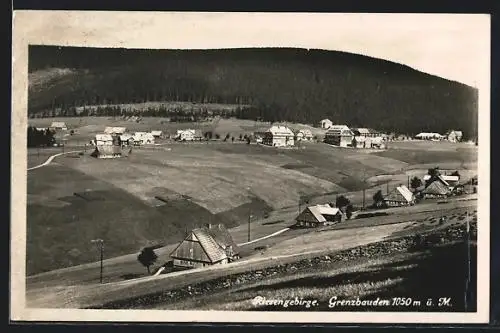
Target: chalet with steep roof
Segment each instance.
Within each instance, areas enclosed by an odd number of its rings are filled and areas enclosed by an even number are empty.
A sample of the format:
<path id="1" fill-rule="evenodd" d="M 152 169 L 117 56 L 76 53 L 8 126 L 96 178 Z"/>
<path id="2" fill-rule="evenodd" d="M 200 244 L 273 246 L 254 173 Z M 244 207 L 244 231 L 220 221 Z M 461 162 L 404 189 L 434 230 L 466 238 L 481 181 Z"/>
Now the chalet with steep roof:
<path id="1" fill-rule="evenodd" d="M 174 250 L 170 255 L 173 260 L 174 267 L 183 268 L 196 268 L 219 264 L 226 264 L 239 258 L 239 250 L 237 245 L 228 231 L 223 224 L 213 225 L 210 224 L 204 227 L 193 229 L 185 238 Z"/>
<path id="2" fill-rule="evenodd" d="M 296 221 L 296 225 L 300 227 L 316 227 L 330 225 L 335 224 L 341 222 L 345 219 L 345 215 L 340 209 L 333 207 L 328 204 L 310 206 L 305 209 L 297 216 Z"/>

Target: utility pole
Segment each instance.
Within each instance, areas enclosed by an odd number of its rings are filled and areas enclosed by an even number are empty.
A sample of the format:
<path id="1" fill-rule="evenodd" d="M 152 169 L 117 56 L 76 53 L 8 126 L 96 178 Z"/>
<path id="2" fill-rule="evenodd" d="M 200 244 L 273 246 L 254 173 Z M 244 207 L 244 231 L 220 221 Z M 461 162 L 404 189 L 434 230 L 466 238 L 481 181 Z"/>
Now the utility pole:
<path id="1" fill-rule="evenodd" d="M 410 177 L 408 174 L 407 179 L 407 187 L 410 188 Z"/>
<path id="2" fill-rule="evenodd" d="M 365 207 L 365 188 L 363 188 L 363 201 L 362 208 L 364 211 Z"/>
<path id="3" fill-rule="evenodd" d="M 100 253 L 100 282 L 102 285 L 103 279 L 103 256 L 104 240 L 100 239 L 91 240 L 91 243 L 96 243 L 99 249 Z"/>
<path id="4" fill-rule="evenodd" d="M 248 220 L 248 241 L 249 243 L 251 239 L 250 232 L 250 227 L 251 217 L 252 217 L 251 213 L 249 213 Z"/>
<path id="5" fill-rule="evenodd" d="M 389 182 L 387 182 L 386 185 L 386 192 L 388 195 L 389 191 Z"/>

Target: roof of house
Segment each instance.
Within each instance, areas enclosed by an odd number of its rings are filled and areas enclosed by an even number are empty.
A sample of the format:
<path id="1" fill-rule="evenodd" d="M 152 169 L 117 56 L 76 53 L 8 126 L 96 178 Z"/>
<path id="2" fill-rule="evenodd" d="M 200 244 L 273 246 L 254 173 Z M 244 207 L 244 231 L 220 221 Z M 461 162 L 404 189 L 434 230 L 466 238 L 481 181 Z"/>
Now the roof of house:
<path id="1" fill-rule="evenodd" d="M 153 135 L 158 136 L 162 135 L 162 131 L 160 130 L 152 130 L 151 133 Z"/>
<path id="2" fill-rule="evenodd" d="M 133 135 L 129 134 L 131 133 L 126 133 L 121 135 L 120 136 L 120 140 L 125 141 L 130 139 L 133 138 Z"/>
<path id="3" fill-rule="evenodd" d="M 66 127 L 66 126 L 65 122 L 52 122 L 51 126 L 49 127 L 58 128 L 62 128 Z"/>
<path id="4" fill-rule="evenodd" d="M 430 132 L 422 132 L 418 134 L 417 133 L 416 137 L 442 137 L 442 135 L 438 133 Z"/>
<path id="5" fill-rule="evenodd" d="M 353 128 L 353 132 L 358 132 L 360 134 L 370 134 L 370 130 L 367 128 Z"/>
<path id="6" fill-rule="evenodd" d="M 109 134 L 96 134 L 95 139 L 98 141 L 113 141 L 113 137 Z"/>
<path id="7" fill-rule="evenodd" d="M 222 224 L 219 224 L 215 225 L 209 225 L 209 227 L 204 229 L 207 229 L 210 234 L 216 241 L 220 246 L 224 247 L 231 246 L 233 247 L 233 251 L 237 251 L 237 245 L 234 241 L 231 235 L 224 225 Z"/>
<path id="8" fill-rule="evenodd" d="M 318 222 L 325 222 L 326 220 L 327 219 L 323 216 L 326 215 L 336 215 L 342 212 L 337 208 L 332 207 L 328 204 L 317 204 L 319 205 L 311 206 L 307 207 L 307 211 L 308 209 L 314 216 Z"/>
<path id="9" fill-rule="evenodd" d="M 395 188 L 389 194 L 388 193 L 384 199 L 384 200 L 389 201 L 399 201 L 404 200 L 407 202 L 411 202 L 413 199 L 413 193 L 404 185 L 402 185 Z"/>
<path id="10" fill-rule="evenodd" d="M 213 263 L 220 261 L 228 257 L 225 251 L 225 247 L 232 246 L 233 248 L 233 253 L 237 253 L 237 246 L 227 229 L 221 224 L 211 226 L 193 229 L 190 235 L 187 236 L 171 254 L 172 257 L 197 259 L 202 260 L 207 259 Z M 190 246 L 188 247 L 183 246 L 186 240 L 190 240 Z M 199 244 L 199 247 L 192 245 L 194 244 Z"/>
<path id="11" fill-rule="evenodd" d="M 351 136 L 355 134 L 349 129 L 349 128 L 347 125 L 333 125 L 326 131 L 325 135 L 346 135 Z"/>
<path id="12" fill-rule="evenodd" d="M 183 129 L 181 130 L 177 130 L 177 135 L 184 134 L 195 134 L 195 130 L 193 129 Z"/>
<path id="13" fill-rule="evenodd" d="M 294 134 L 292 130 L 285 126 L 277 125 L 275 125 L 273 126 L 267 130 L 267 133 L 271 133 L 273 135 L 286 135 L 293 136 Z"/>
<path id="14" fill-rule="evenodd" d="M 460 178 L 459 176 L 451 175 L 440 175 L 440 176 L 446 183 L 451 182 L 456 182 L 460 180 Z M 432 177 L 428 174 L 423 177 L 424 181 L 426 181 L 430 179 Z"/>
<path id="15" fill-rule="evenodd" d="M 437 181 L 434 181 L 426 187 L 423 191 L 422 193 L 426 194 L 441 195 L 445 195 L 449 193 L 449 189 L 446 185 L 441 182 Z"/>
<path id="16" fill-rule="evenodd" d="M 324 119 L 320 121 L 320 123 L 323 122 L 330 122 L 331 124 L 332 121 L 328 119 Z"/>

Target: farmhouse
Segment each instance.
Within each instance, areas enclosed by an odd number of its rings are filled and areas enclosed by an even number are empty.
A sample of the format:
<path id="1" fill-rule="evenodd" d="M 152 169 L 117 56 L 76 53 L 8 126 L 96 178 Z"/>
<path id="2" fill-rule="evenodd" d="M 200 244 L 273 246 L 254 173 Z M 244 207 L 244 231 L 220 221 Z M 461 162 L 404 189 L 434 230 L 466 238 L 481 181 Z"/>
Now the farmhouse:
<path id="1" fill-rule="evenodd" d="M 325 135 L 324 142 L 330 144 L 335 145 L 340 147 L 344 147 L 351 146 L 353 141 L 354 135 L 347 125 L 333 125 L 326 131 Z"/>
<path id="2" fill-rule="evenodd" d="M 448 196 L 451 192 L 450 188 L 447 186 L 441 181 L 437 179 L 436 180 L 429 184 L 422 192 L 423 197 L 426 198 L 440 198 Z"/>
<path id="3" fill-rule="evenodd" d="M 106 127 L 104 131 L 104 133 L 114 135 L 120 135 L 124 133 L 125 133 L 126 129 L 125 127 Z"/>
<path id="4" fill-rule="evenodd" d="M 173 260 L 174 267 L 185 268 L 195 268 L 218 264 L 225 264 L 233 261 L 239 259 L 239 251 L 237 246 L 230 234 L 223 224 L 214 225 L 210 225 L 192 230 L 170 255 Z"/>
<path id="5" fill-rule="evenodd" d="M 195 139 L 195 130 L 191 129 L 187 129 L 183 130 L 177 130 L 177 135 L 176 133 L 175 139 L 179 141 L 194 141 Z"/>
<path id="6" fill-rule="evenodd" d="M 451 142 L 460 142 L 462 139 L 463 134 L 462 131 L 451 130 L 447 132 L 445 136 L 446 136 L 447 140 Z"/>
<path id="7" fill-rule="evenodd" d="M 341 222 L 345 219 L 343 213 L 340 209 L 332 207 L 328 203 L 323 205 L 317 205 L 308 207 L 299 214 L 296 219 L 296 225 L 302 227 L 314 227 L 330 225 Z"/>
<path id="8" fill-rule="evenodd" d="M 65 131 L 67 130 L 67 126 L 66 126 L 65 122 L 52 122 L 52 123 L 49 128 L 52 130 L 60 130 Z"/>
<path id="9" fill-rule="evenodd" d="M 111 134 L 96 134 L 95 139 L 95 145 L 98 146 L 109 146 L 113 145 L 113 138 Z"/>
<path id="10" fill-rule="evenodd" d="M 122 150 L 120 146 L 112 145 L 97 145 L 94 150 L 91 154 L 92 157 L 101 158 L 99 159 L 112 158 L 117 158 L 122 157 Z"/>
<path id="11" fill-rule="evenodd" d="M 155 140 L 152 134 L 151 133 L 141 132 L 135 132 L 133 136 L 133 140 L 135 145 L 152 144 L 154 144 Z"/>
<path id="12" fill-rule="evenodd" d="M 128 133 L 125 133 L 119 136 L 122 145 L 132 145 L 134 144 L 134 140 L 132 135 Z"/>
<path id="13" fill-rule="evenodd" d="M 433 133 L 425 132 L 421 132 L 415 136 L 416 139 L 425 140 L 439 140 L 443 139 L 443 136 L 441 134 L 432 132 Z"/>
<path id="14" fill-rule="evenodd" d="M 299 141 L 311 141 L 313 137 L 312 132 L 308 129 L 302 129 L 298 131 L 296 135 L 296 140 Z"/>
<path id="15" fill-rule="evenodd" d="M 285 126 L 275 125 L 270 128 L 269 130 L 265 132 L 262 142 L 263 144 L 271 146 L 279 147 L 294 146 L 294 133 L 289 128 Z"/>
<path id="16" fill-rule="evenodd" d="M 412 205 L 416 202 L 413 194 L 406 186 L 402 185 L 395 188 L 384 197 L 384 204 L 388 207 L 392 207 Z"/>

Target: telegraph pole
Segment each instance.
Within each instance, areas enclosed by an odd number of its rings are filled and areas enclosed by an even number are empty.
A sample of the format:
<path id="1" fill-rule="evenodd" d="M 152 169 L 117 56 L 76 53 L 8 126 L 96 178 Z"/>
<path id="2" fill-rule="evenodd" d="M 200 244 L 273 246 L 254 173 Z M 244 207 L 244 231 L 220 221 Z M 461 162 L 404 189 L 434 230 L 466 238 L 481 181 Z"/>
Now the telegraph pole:
<path id="1" fill-rule="evenodd" d="M 103 256 L 104 240 L 100 239 L 91 240 L 91 243 L 96 243 L 99 249 L 100 253 L 100 282 L 102 285 L 103 279 Z"/>
<path id="2" fill-rule="evenodd" d="M 251 238 L 250 233 L 250 227 L 251 217 L 252 217 L 251 213 L 249 213 L 248 220 L 248 241 L 249 243 Z"/>

